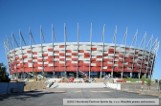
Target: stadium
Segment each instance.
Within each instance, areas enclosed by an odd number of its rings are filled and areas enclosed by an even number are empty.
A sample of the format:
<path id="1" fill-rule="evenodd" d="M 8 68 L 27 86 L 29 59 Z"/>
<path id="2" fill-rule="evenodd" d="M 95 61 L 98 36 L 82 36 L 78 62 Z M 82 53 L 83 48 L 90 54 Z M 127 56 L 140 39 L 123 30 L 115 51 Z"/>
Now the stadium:
<path id="1" fill-rule="evenodd" d="M 127 32 L 126 30 L 123 39 L 123 44 L 117 44 L 116 42 L 117 26 L 114 32 L 113 39 L 113 43 L 104 43 L 104 36 L 105 26 L 103 26 L 102 37 L 102 42 L 92 42 L 92 24 L 91 26 L 89 40 L 91 42 L 79 42 L 79 25 L 76 32 L 78 32 L 77 36 L 78 38 L 76 42 L 66 42 L 66 27 L 64 24 L 64 42 L 54 42 L 55 35 L 53 27 L 52 33 L 53 39 L 51 43 L 44 43 L 44 37 L 41 27 L 40 32 L 41 44 L 34 44 L 34 39 L 31 30 L 29 34 L 31 42 L 29 45 L 22 46 L 22 43 L 26 43 L 23 37 L 21 32 L 19 33 L 20 37 L 20 43 L 18 43 L 13 34 L 10 42 L 8 39 L 5 42 L 5 46 L 8 63 L 10 74 L 20 77 L 25 76 L 39 75 L 40 74 L 46 77 L 55 77 L 59 78 L 64 76 L 66 77 L 73 76 L 79 78 L 84 74 L 89 77 L 96 78 L 100 78 L 109 73 L 113 78 L 125 78 L 129 77 L 134 78 L 140 78 L 145 75 L 148 79 L 153 73 L 155 61 L 159 47 L 159 42 L 157 39 L 152 43 L 153 35 L 146 43 L 146 33 L 144 35 L 139 47 L 135 47 L 134 45 L 137 39 L 137 31 L 135 33 L 130 46 L 127 46 L 126 43 Z M 143 48 L 141 48 L 143 44 L 147 45 Z M 13 46 L 15 44 L 18 46 Z"/>

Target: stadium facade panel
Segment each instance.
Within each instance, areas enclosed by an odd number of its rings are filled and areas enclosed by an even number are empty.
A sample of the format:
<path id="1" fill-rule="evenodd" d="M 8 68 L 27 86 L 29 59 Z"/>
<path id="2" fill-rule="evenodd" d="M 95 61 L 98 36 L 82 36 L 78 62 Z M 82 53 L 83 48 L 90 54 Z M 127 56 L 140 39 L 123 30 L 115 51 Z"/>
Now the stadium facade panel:
<path id="1" fill-rule="evenodd" d="M 61 42 L 63 43 L 54 43 L 40 44 L 28 46 L 24 46 L 10 50 L 7 52 L 7 56 L 9 68 L 11 74 L 22 73 L 42 73 L 40 72 L 47 73 L 53 72 L 62 73 L 66 73 L 70 72 L 77 73 L 80 71 L 88 74 L 96 73 L 96 77 L 98 74 L 98 76 L 110 73 L 112 77 L 131 77 L 138 78 L 144 75 L 148 76 L 152 75 L 155 58 L 155 54 L 147 50 L 141 49 L 134 47 L 130 47 L 123 45 L 110 44 L 106 43 L 88 42 L 79 42 L 79 44 L 76 42 L 65 42 L 67 43 Z"/>

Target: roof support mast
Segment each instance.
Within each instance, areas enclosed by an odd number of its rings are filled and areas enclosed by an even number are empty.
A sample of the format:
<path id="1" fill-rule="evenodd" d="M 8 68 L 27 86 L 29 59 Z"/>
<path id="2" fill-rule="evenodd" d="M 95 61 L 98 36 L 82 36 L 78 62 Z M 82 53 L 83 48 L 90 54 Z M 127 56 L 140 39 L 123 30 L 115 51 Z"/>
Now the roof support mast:
<path id="1" fill-rule="evenodd" d="M 41 51 L 42 63 L 42 73 L 43 79 L 45 75 L 44 70 L 44 57 L 43 52 L 44 54 L 43 49 L 43 43 L 45 43 L 45 41 L 42 28 L 40 24 L 40 35 L 41 47 Z"/>
<path id="2" fill-rule="evenodd" d="M 127 26 L 126 28 L 126 31 L 125 31 L 122 43 L 124 45 L 124 49 L 123 62 L 122 67 L 121 78 L 123 78 L 124 66 L 125 58 L 126 50 L 125 46 L 126 48 L 126 42 L 128 30 Z M 131 78 L 131 74 L 130 72 L 130 76 Z"/>
<path id="3" fill-rule="evenodd" d="M 130 48 L 134 45 L 135 46 L 137 41 L 138 29 L 137 29 L 132 41 L 131 46 L 130 44 Z"/>
<path id="4" fill-rule="evenodd" d="M 9 44 L 8 35 L 6 39 L 4 42 L 4 46 L 7 51 L 6 52 L 10 51 L 11 50 L 11 46 Z"/>
<path id="5" fill-rule="evenodd" d="M 76 78 L 78 78 L 79 66 L 79 44 L 80 34 L 80 30 L 79 23 L 77 23 L 77 67 L 76 74 Z"/>
<path id="6" fill-rule="evenodd" d="M 100 78 L 102 78 L 102 72 L 104 65 L 103 66 L 104 59 L 103 55 L 104 57 L 104 38 L 105 28 L 105 24 L 103 25 L 102 36 L 102 54 L 101 67 L 100 74 Z"/>
<path id="7" fill-rule="evenodd" d="M 150 70 L 149 63 L 152 64 L 148 61 L 150 61 L 150 57 L 151 53 L 150 54 L 150 49 L 152 46 L 153 35 L 151 35 L 151 37 L 148 42 L 146 46 L 146 48 L 148 51 L 148 59 L 147 64 L 145 77 L 147 78 L 149 76 L 147 76 L 149 72 L 148 73 L 149 68 Z"/>
<path id="8" fill-rule="evenodd" d="M 19 48 L 19 46 L 15 38 L 13 32 L 12 35 L 12 42 L 11 40 L 13 47 L 13 52 L 11 52 L 15 55 L 13 56 L 16 57 L 15 51 L 14 47 L 15 49 L 15 44 L 17 48 L 18 46 Z M 17 69 L 17 62 L 15 65 L 16 76 L 16 80 L 17 79 L 19 75 Z M 13 60 L 16 61 L 16 58 Z"/>
<path id="9" fill-rule="evenodd" d="M 136 30 L 136 32 L 133 38 L 132 42 L 130 46 L 131 49 L 134 43 L 135 46 L 136 44 L 138 32 L 138 30 Z M 136 50 L 134 47 L 133 56 L 132 68 L 132 72 L 134 72 L 134 64 L 137 64 L 135 62 L 135 58 Z M 132 76 L 133 78 L 133 75 Z"/>
<path id="10" fill-rule="evenodd" d="M 90 51 L 89 64 L 89 79 L 90 81 L 91 69 L 91 64 L 92 52 L 92 24 L 91 22 L 90 31 Z"/>
<path id="11" fill-rule="evenodd" d="M 26 47 L 26 43 L 20 30 L 19 29 L 20 42 L 21 52 L 22 58 L 22 62 L 23 74 L 23 79 L 25 79 L 25 74 L 24 76 L 25 72 L 24 61 L 23 55 L 24 57 L 24 54 L 22 48 L 22 40 L 23 42 Z"/>
<path id="12" fill-rule="evenodd" d="M 12 62 L 10 55 L 9 57 L 10 51 L 11 50 L 13 49 L 14 52 L 13 36 L 10 41 L 7 35 L 7 38 L 5 42 L 4 41 L 4 45 L 6 53 L 7 61 L 9 71 L 10 70 L 12 70 L 10 66 L 9 66 Z M 18 77 L 17 69 L 17 65 L 16 64 L 16 69 L 14 73 L 14 78 L 17 79 Z M 15 53 L 15 51 L 13 54 L 15 58 Z M 15 60 L 16 60 L 17 59 L 15 59 Z"/>
<path id="13" fill-rule="evenodd" d="M 33 54 L 33 49 L 32 45 L 35 44 L 35 40 L 34 40 L 32 32 L 30 28 L 29 27 L 29 31 L 30 43 L 30 48 L 31 52 L 32 64 L 32 73 L 34 73 L 34 75 L 32 74 L 36 79 L 37 81 L 37 73 L 35 69 L 34 71 L 34 67 Z M 36 76 L 35 77 L 35 75 L 36 75 Z"/>
<path id="14" fill-rule="evenodd" d="M 13 33 L 12 34 L 13 44 L 17 44 L 16 45 L 18 48 L 19 46 L 17 42 Z"/>
<path id="15" fill-rule="evenodd" d="M 150 49 L 150 50 L 152 53 L 152 59 L 153 57 L 152 62 L 150 68 L 150 73 L 149 77 L 151 80 L 152 75 L 152 71 L 154 67 L 155 60 L 156 56 L 156 48 L 160 49 L 159 48 L 159 44 L 158 39 L 157 37 L 156 39 Z"/>
<path id="16" fill-rule="evenodd" d="M 53 59 L 54 57 L 55 51 L 54 44 L 55 40 L 56 42 L 55 31 L 53 23 L 52 26 L 52 45 L 53 49 L 52 54 L 53 52 Z M 55 61 L 53 61 L 53 75 L 55 78 Z"/>
<path id="17" fill-rule="evenodd" d="M 139 79 L 141 78 L 141 75 L 143 68 L 144 59 L 145 55 L 144 57 L 145 51 L 142 51 L 141 57 L 142 56 L 140 68 L 140 71 L 138 75 Z M 139 47 L 140 49 L 142 47 L 144 49 L 145 49 L 145 45 L 147 33 L 145 32 L 140 44 Z M 143 44 L 143 47 L 142 46 Z"/>
<path id="18" fill-rule="evenodd" d="M 116 38 L 117 30 L 117 26 L 115 26 L 115 30 L 113 38 L 113 42 L 112 42 L 114 45 L 114 50 L 113 63 L 111 74 L 112 79 L 114 76 L 113 75 L 114 69 L 115 59 L 116 47 Z"/>
<path id="19" fill-rule="evenodd" d="M 33 36 L 31 29 L 29 28 L 30 41 L 31 44 L 35 44 L 36 43 Z"/>
<path id="20" fill-rule="evenodd" d="M 64 77 L 67 77 L 66 72 L 66 42 L 67 38 L 66 27 L 66 23 L 64 23 L 64 59 L 65 57 L 64 62 Z"/>
<path id="21" fill-rule="evenodd" d="M 8 42 L 8 36 L 7 38 L 4 42 L 5 53 L 7 61 L 7 65 L 8 63 L 9 65 L 9 61 L 10 61 L 7 54 L 9 51 L 10 50 Z M 8 64 L 7 66 L 7 68 L 10 69 L 9 66 Z"/>

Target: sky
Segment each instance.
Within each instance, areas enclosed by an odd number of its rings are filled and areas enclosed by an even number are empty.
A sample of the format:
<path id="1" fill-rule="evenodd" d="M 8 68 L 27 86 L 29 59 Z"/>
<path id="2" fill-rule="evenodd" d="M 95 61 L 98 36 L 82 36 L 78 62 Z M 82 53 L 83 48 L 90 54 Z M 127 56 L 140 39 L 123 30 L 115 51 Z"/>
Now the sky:
<path id="1" fill-rule="evenodd" d="M 11 40 L 11 35 L 13 32 L 18 42 L 19 40 L 19 31 L 20 29 L 27 43 L 30 44 L 29 39 L 29 27 L 30 27 L 34 36 L 36 43 L 40 43 L 40 24 L 42 27 L 45 38 L 46 43 L 52 42 L 51 37 L 51 25 L 53 24 L 55 29 L 56 37 L 56 42 L 64 42 L 63 35 L 64 31 L 63 27 L 66 22 L 67 32 L 67 41 L 73 42 L 77 40 L 76 33 L 77 35 L 77 22 L 80 26 L 80 41 L 85 42 L 89 42 L 90 28 L 91 22 L 93 27 L 92 40 L 94 42 L 101 42 L 102 28 L 104 24 L 106 25 L 105 32 L 105 39 L 104 37 L 106 43 L 111 43 L 113 35 L 115 30 L 115 26 L 117 26 L 117 31 L 116 40 L 117 44 L 121 44 L 122 40 L 126 27 L 128 28 L 127 45 L 130 45 L 133 37 L 138 28 L 138 39 L 136 45 L 138 47 L 145 32 L 147 33 L 147 42 L 150 38 L 153 33 L 154 39 L 158 38 L 160 42 L 161 36 L 161 0 L 0 0 L 0 52 L 0 62 L 3 62 L 7 67 L 7 63 L 4 46 L 4 42 L 7 37 Z M 154 69 L 153 79 L 161 79 L 161 70 L 160 66 L 161 60 L 161 51 L 159 48 L 158 54 L 156 58 Z"/>

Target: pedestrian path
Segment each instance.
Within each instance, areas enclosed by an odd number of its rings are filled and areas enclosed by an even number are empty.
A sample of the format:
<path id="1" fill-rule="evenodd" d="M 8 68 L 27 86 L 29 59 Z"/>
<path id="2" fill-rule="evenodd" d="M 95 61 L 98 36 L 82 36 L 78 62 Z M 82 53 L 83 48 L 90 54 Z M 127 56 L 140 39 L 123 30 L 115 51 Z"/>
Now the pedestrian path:
<path id="1" fill-rule="evenodd" d="M 51 88 L 104 88 L 105 86 L 105 84 L 103 83 L 56 83 L 52 85 Z M 114 89 L 121 90 L 121 84 L 115 83 L 107 83 L 106 87 Z"/>

